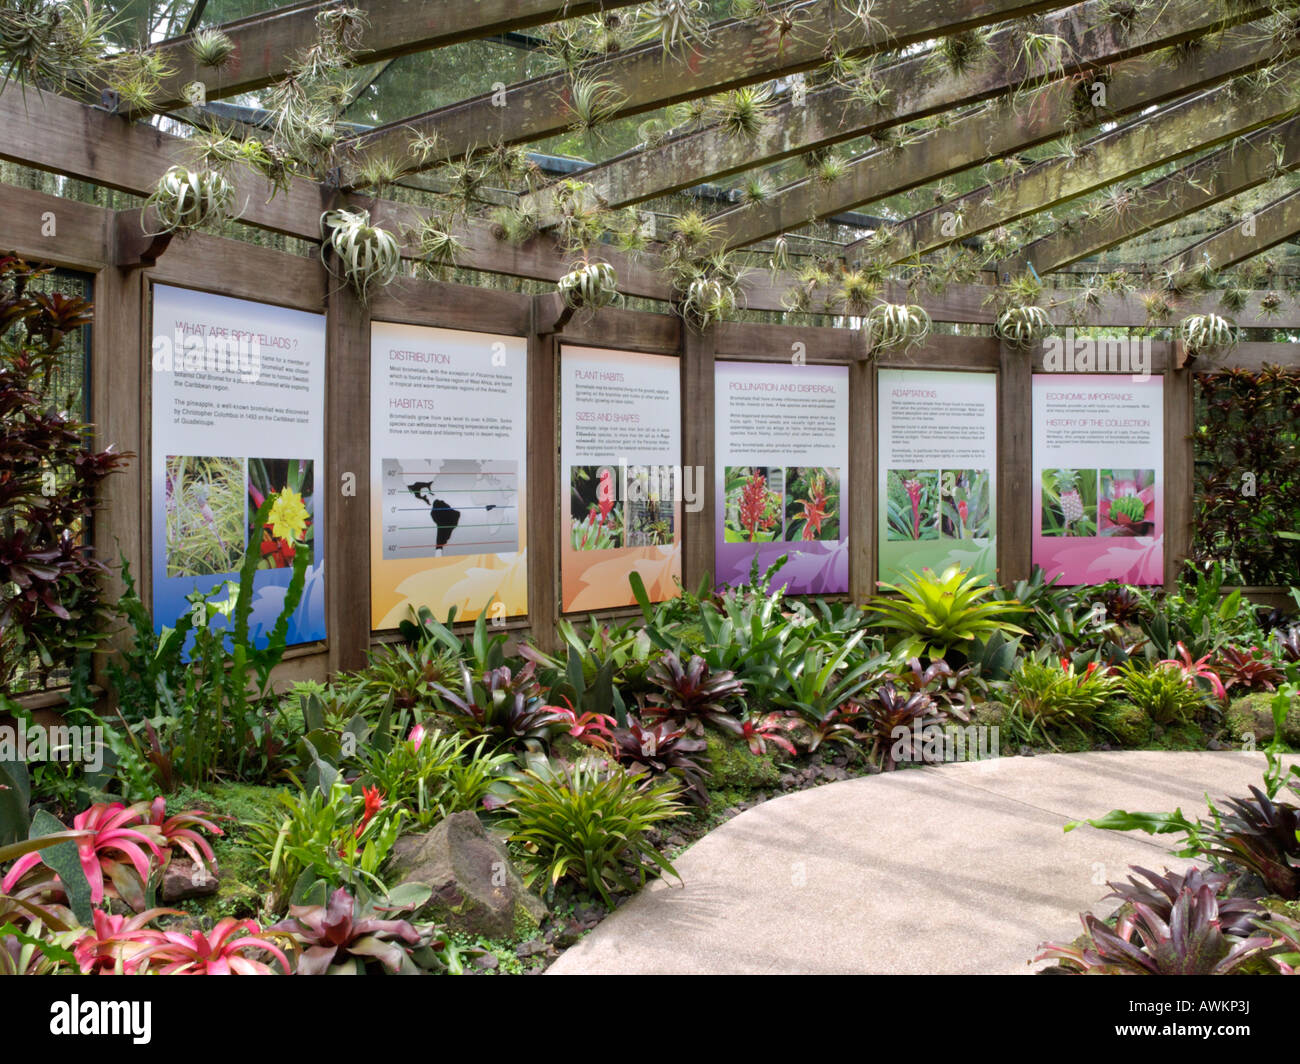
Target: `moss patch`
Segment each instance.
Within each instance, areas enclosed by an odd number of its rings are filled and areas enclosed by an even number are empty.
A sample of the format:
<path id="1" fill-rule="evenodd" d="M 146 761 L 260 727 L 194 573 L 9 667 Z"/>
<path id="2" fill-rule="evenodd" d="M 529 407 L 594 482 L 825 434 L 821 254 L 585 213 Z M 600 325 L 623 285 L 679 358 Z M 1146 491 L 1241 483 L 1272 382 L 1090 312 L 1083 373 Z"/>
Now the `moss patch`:
<path id="1" fill-rule="evenodd" d="M 711 763 L 710 796 L 724 792 L 739 792 L 742 796 L 754 791 L 771 789 L 779 785 L 781 772 L 774 754 L 754 755 L 743 742 L 730 742 L 721 737 L 711 734 L 707 738 L 707 753 Z"/>
<path id="2" fill-rule="evenodd" d="M 1149 742 L 1152 732 L 1152 723 L 1148 715 L 1138 706 L 1124 702 L 1116 702 L 1105 705 L 1095 718 L 1096 726 L 1120 745 L 1126 747 L 1137 747 Z"/>
<path id="3" fill-rule="evenodd" d="M 1234 739 L 1243 742 L 1253 741 L 1259 747 L 1272 741 L 1274 734 L 1274 725 L 1271 709 L 1271 701 L 1274 696 L 1272 692 L 1256 692 L 1234 700 L 1225 713 L 1225 725 Z M 1300 748 L 1300 708 L 1293 704 L 1289 709 L 1283 725 L 1283 740 L 1293 748 Z"/>
<path id="4" fill-rule="evenodd" d="M 246 825 L 254 821 L 274 819 L 277 814 L 276 798 L 282 789 L 242 784 L 221 784 L 206 788 L 185 788 L 168 798 L 168 812 L 199 810 L 209 815 L 231 818 L 217 821 L 224 833 L 222 837 L 211 840 L 220 873 L 220 884 L 217 894 L 188 900 L 180 904 L 181 908 L 197 916 L 218 918 L 226 916 L 249 917 L 259 915 L 268 886 L 264 876 L 264 870 L 248 845 L 249 836 Z"/>

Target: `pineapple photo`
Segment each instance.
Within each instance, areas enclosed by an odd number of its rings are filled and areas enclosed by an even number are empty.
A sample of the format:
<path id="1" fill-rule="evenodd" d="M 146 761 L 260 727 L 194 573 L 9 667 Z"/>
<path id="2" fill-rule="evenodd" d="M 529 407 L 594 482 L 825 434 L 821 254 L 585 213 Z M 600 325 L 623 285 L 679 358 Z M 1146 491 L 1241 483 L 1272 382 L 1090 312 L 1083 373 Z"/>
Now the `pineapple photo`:
<path id="1" fill-rule="evenodd" d="M 1062 469 L 1043 470 L 1042 479 L 1042 535 L 1052 537 L 1097 536 L 1098 470 Z"/>

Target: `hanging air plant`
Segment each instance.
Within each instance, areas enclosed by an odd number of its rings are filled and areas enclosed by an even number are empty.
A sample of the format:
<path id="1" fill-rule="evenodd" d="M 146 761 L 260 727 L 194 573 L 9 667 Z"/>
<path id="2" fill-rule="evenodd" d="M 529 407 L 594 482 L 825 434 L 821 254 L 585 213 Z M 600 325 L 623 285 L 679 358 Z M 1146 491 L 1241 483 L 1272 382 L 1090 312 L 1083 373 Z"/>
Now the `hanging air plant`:
<path id="1" fill-rule="evenodd" d="M 1053 325 L 1044 308 L 1032 305 L 1012 307 L 1004 311 L 997 320 L 994 326 L 994 334 L 1012 347 L 1028 347 L 1038 342 L 1049 333 Z"/>
<path id="2" fill-rule="evenodd" d="M 723 278 L 704 274 L 694 278 L 687 284 L 680 306 L 682 317 L 692 328 L 702 332 L 711 325 L 736 309 L 738 300 L 736 286 Z"/>
<path id="3" fill-rule="evenodd" d="M 928 313 L 918 305 L 880 303 L 871 309 L 864 319 L 864 327 L 868 332 L 873 349 L 895 347 L 906 350 L 925 341 L 931 330 L 932 322 Z"/>
<path id="4" fill-rule="evenodd" d="M 1236 345 L 1235 326 L 1225 318 L 1215 314 L 1192 315 L 1184 319 L 1179 326 L 1179 336 L 1191 356 L 1213 351 L 1225 351 Z"/>
<path id="5" fill-rule="evenodd" d="M 321 218 L 321 235 L 323 245 L 333 251 L 337 258 L 342 276 L 354 289 L 363 302 L 367 300 L 372 289 L 386 285 L 398 275 L 401 264 L 399 243 L 390 232 L 371 224 L 370 213 L 365 210 L 339 209 L 327 211 Z"/>
<path id="6" fill-rule="evenodd" d="M 225 66 L 231 59 L 235 50 L 235 44 L 225 32 L 217 28 L 209 28 L 196 31 L 190 40 L 190 50 L 197 63 L 201 66 L 213 69 L 219 69 Z"/>
<path id="7" fill-rule="evenodd" d="M 591 262 L 584 260 L 572 270 L 559 279 L 557 288 L 567 306 L 574 310 L 582 308 L 593 312 L 619 298 L 617 276 L 613 267 L 606 262 Z"/>
<path id="8" fill-rule="evenodd" d="M 214 170 L 196 170 L 181 166 L 173 166 L 164 173 L 146 203 L 152 208 L 163 232 L 186 232 L 194 230 L 210 222 L 226 220 L 233 215 L 234 188 L 222 174 Z"/>

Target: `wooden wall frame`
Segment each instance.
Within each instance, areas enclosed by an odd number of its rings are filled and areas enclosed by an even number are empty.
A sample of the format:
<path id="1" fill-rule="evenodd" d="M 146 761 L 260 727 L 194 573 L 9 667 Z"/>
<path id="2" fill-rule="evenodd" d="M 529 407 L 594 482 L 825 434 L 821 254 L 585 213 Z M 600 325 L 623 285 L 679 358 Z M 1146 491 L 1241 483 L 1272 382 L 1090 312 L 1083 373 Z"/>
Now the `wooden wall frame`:
<path id="1" fill-rule="evenodd" d="M 555 650 L 559 603 L 560 512 L 559 345 L 564 343 L 676 356 L 680 359 L 682 394 L 682 462 L 705 469 L 705 507 L 683 519 L 683 582 L 689 587 L 715 568 L 714 425 L 713 370 L 716 361 L 789 362 L 798 343 L 808 363 L 850 366 L 850 595 L 859 602 L 874 592 L 876 581 L 877 371 L 880 367 L 998 372 L 999 577 L 1008 582 L 1028 576 L 1030 567 L 1031 377 L 1042 366 L 1043 352 L 1011 349 L 988 336 L 932 335 L 923 347 L 909 352 L 870 351 L 863 332 L 849 327 L 721 322 L 703 333 L 691 332 L 676 315 L 611 308 L 562 320 L 564 307 L 557 294 L 531 295 L 406 277 L 376 294 L 367 307 L 313 259 L 205 234 L 174 240 L 152 264 L 130 259 L 139 212 L 117 212 L 23 189 L 0 185 L 0 248 L 39 261 L 93 274 L 96 308 L 90 372 L 95 443 L 138 455 L 126 474 L 109 478 L 95 525 L 95 548 L 112 565 L 107 594 L 121 595 L 119 555 L 129 562 L 143 600 L 151 601 L 149 467 L 151 284 L 161 283 L 327 315 L 326 463 L 321 483 L 332 492 L 326 520 L 328 638 L 324 644 L 294 649 L 276 675 L 276 684 L 359 666 L 373 645 L 392 637 L 369 629 L 369 394 L 371 320 L 522 336 L 528 345 L 528 440 L 529 614 L 507 624 Z M 1300 368 L 1300 344 L 1251 342 L 1178 371 L 1173 343 L 1153 340 L 1153 372 L 1165 373 L 1166 585 L 1172 587 L 1191 546 L 1193 373 L 1273 364 Z M 937 320 L 989 321 L 982 285 L 950 291 L 932 312 Z M 347 497 L 337 488 L 344 472 L 356 473 L 356 494 Z M 1124 310 L 1109 325 L 1143 324 Z M 1268 322 L 1278 328 L 1300 325 L 1299 315 Z M 611 616 L 635 615 L 626 610 L 604 611 Z"/>

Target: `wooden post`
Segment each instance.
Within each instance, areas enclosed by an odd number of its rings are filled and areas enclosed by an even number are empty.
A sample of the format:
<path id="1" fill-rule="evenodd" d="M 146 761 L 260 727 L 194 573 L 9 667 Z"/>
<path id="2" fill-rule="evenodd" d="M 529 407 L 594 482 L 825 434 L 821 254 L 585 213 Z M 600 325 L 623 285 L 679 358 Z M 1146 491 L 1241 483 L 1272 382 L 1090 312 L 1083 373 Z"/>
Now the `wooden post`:
<path id="1" fill-rule="evenodd" d="M 1175 591 L 1184 560 L 1190 556 L 1192 548 L 1194 511 L 1194 454 L 1192 437 L 1194 429 L 1194 378 L 1191 368 L 1175 369 L 1176 355 L 1171 349 L 1166 361 L 1163 402 L 1165 446 L 1164 525 L 1164 575 L 1167 590 Z"/>
<path id="2" fill-rule="evenodd" d="M 1003 343 L 1000 348 L 998 387 L 998 473 L 997 496 L 998 578 L 1002 585 L 1007 586 L 1028 577 L 1032 568 L 1032 375 L 1037 356 Z"/>
<path id="3" fill-rule="evenodd" d="M 371 638 L 370 564 L 370 312 L 348 285 L 332 280 L 326 295 L 325 475 L 319 489 L 327 492 L 325 569 L 328 658 L 330 673 L 364 666 Z"/>
<path id="4" fill-rule="evenodd" d="M 681 394 L 682 442 L 681 459 L 684 479 L 689 474 L 694 489 L 702 492 L 702 508 L 687 513 L 683 505 L 682 524 L 683 550 L 682 580 L 684 587 L 694 590 L 707 575 L 716 578 L 716 495 L 714 483 L 715 471 L 715 365 L 716 335 L 712 326 L 702 334 L 688 328 L 683 330 L 681 365 Z"/>
<path id="5" fill-rule="evenodd" d="M 533 297 L 528 341 L 527 392 L 527 430 L 529 463 L 527 473 L 528 611 L 532 641 L 546 653 L 560 649 L 557 625 L 560 615 L 560 533 L 563 508 L 559 488 L 560 435 L 558 389 L 558 344 L 556 334 L 547 331 L 557 319 L 559 305 L 550 294 Z"/>
<path id="6" fill-rule="evenodd" d="M 847 511 L 849 515 L 849 591 L 853 602 L 862 604 L 875 592 L 878 576 L 876 479 L 877 475 L 877 373 L 871 357 L 870 337 L 863 329 L 856 336 L 858 349 L 849 370 L 849 455 Z"/>
<path id="7" fill-rule="evenodd" d="M 111 570 L 104 582 L 103 602 L 119 602 L 124 590 L 120 561 L 126 559 L 141 598 L 150 605 L 147 589 L 151 561 L 145 553 L 149 472 L 147 439 L 150 414 L 143 340 L 141 272 L 128 272 L 109 265 L 96 274 L 93 292 L 95 319 L 92 331 L 90 379 L 91 406 L 89 419 L 94 425 L 95 448 L 135 453 L 122 474 L 108 477 L 100 486 L 100 502 L 94 518 L 93 540 L 97 557 Z M 107 655 L 94 655 L 94 681 L 107 690 L 106 673 Z M 114 633 L 108 645 L 115 650 L 125 649 L 131 639 L 126 629 Z"/>

